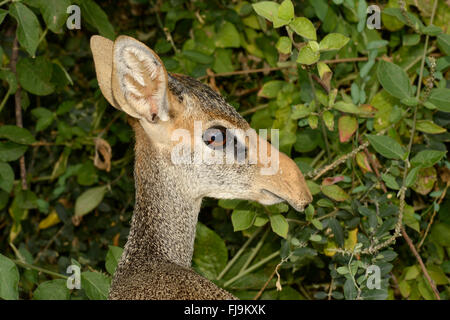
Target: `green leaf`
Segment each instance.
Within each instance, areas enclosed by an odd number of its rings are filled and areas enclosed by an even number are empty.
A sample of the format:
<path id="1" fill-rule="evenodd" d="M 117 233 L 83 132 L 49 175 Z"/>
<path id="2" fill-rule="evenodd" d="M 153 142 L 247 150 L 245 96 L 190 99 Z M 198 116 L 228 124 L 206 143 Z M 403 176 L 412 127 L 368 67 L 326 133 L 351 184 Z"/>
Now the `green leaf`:
<path id="1" fill-rule="evenodd" d="M 0 142 L 0 161 L 6 162 L 10 161 L 14 161 L 18 159 L 24 154 L 28 147 L 25 145 L 18 144 L 8 141 L 6 142 Z"/>
<path id="2" fill-rule="evenodd" d="M 231 47 L 236 48 L 240 46 L 240 37 L 239 33 L 236 28 L 233 24 L 227 21 L 220 27 L 220 29 L 216 36 L 216 40 L 215 43 L 217 47 L 222 48 L 226 48 Z"/>
<path id="3" fill-rule="evenodd" d="M 5 138 L 17 143 L 22 144 L 31 144 L 35 142 L 35 140 L 31 133 L 30 133 L 27 129 L 12 125 L 3 125 L 1 126 L 0 127 L 0 138 Z"/>
<path id="4" fill-rule="evenodd" d="M 76 3 L 80 5 L 82 19 L 84 19 L 91 25 L 103 36 L 110 39 L 110 40 L 114 40 L 115 36 L 114 28 L 109 21 L 106 14 L 99 5 L 92 0 L 77 0 Z"/>
<path id="5" fill-rule="evenodd" d="M 19 272 L 15 263 L 5 256 L 0 253 L 0 298 L 7 300 L 18 300 L 19 296 L 19 290 L 18 286 L 19 282 Z"/>
<path id="6" fill-rule="evenodd" d="M 221 73 L 230 72 L 234 71 L 235 69 L 232 62 L 232 51 L 228 49 L 217 48 L 215 52 L 215 56 L 214 63 L 212 67 L 213 71 L 217 73 Z"/>
<path id="7" fill-rule="evenodd" d="M 289 226 L 287 221 L 283 215 L 279 214 L 274 214 L 276 215 L 270 215 L 269 220 L 270 218 L 271 227 L 273 231 L 274 232 L 280 236 L 286 239 L 287 237 Z"/>
<path id="8" fill-rule="evenodd" d="M 431 134 L 438 134 L 446 132 L 446 129 L 440 126 L 429 120 L 418 120 L 416 123 L 416 130 L 426 133 Z"/>
<path id="9" fill-rule="evenodd" d="M 354 114 L 358 114 L 360 111 L 356 105 L 355 104 L 342 101 L 337 101 L 333 106 L 333 108 L 342 112 L 350 113 Z"/>
<path id="10" fill-rule="evenodd" d="M 428 100 L 430 102 L 437 107 L 438 110 L 446 112 L 450 112 L 450 89 L 446 88 L 435 88 L 433 89 L 432 89 L 429 97 Z"/>
<path id="11" fill-rule="evenodd" d="M 316 51 L 314 47 L 312 47 L 311 42 L 308 42 L 308 44 L 300 49 L 296 62 L 302 64 L 306 65 L 310 65 L 315 63 L 319 60 L 320 56 L 320 52 Z"/>
<path id="12" fill-rule="evenodd" d="M 67 9 L 72 3 L 68 0 L 39 0 L 39 5 L 42 16 L 45 22 L 49 29 L 55 33 L 59 33 L 62 32 L 62 28 L 66 21 L 68 15 L 67 13 Z"/>
<path id="13" fill-rule="evenodd" d="M 278 9 L 278 13 L 277 17 L 282 20 L 289 21 L 294 18 L 294 7 L 291 1 L 292 0 L 284 0 L 280 5 Z"/>
<path id="14" fill-rule="evenodd" d="M 404 159 L 406 154 L 406 150 L 397 142 L 393 139 L 387 136 L 366 135 L 370 143 L 378 153 L 389 159 L 396 159 L 400 160 Z"/>
<path id="15" fill-rule="evenodd" d="M 242 201 L 243 200 L 235 199 L 221 199 L 218 201 L 218 205 L 222 208 L 227 209 L 235 209 Z"/>
<path id="16" fill-rule="evenodd" d="M 393 96 L 400 99 L 404 99 L 410 97 L 412 93 L 412 88 L 408 77 L 405 71 L 400 67 L 395 64 L 382 60 L 378 62 L 377 72 L 377 76 L 380 83 L 385 90 Z"/>
<path id="17" fill-rule="evenodd" d="M 41 30 L 39 22 L 35 14 L 28 7 L 23 4 L 19 2 L 13 2 L 9 7 L 9 11 L 10 15 L 16 19 L 18 24 L 17 29 L 17 38 L 19 42 L 26 50 L 30 56 L 34 56 L 39 43 L 40 30 Z"/>
<path id="18" fill-rule="evenodd" d="M 234 230 L 234 231 L 238 231 L 245 230 L 252 226 L 256 216 L 256 213 L 253 211 L 245 209 L 234 209 L 231 218 Z"/>
<path id="19" fill-rule="evenodd" d="M 347 266 L 340 266 L 342 267 L 338 267 L 336 270 L 336 271 L 338 274 L 343 275 L 349 274 L 349 270 Z"/>
<path id="20" fill-rule="evenodd" d="M 56 279 L 54 280 L 46 281 L 39 284 L 33 293 L 33 300 L 69 300 L 70 296 L 70 292 L 67 287 L 66 280 L 60 279 Z"/>
<path id="21" fill-rule="evenodd" d="M 319 45 L 320 51 L 327 51 L 338 50 L 345 46 L 348 42 L 350 39 L 342 34 L 338 33 L 331 33 L 327 35 L 320 41 Z"/>
<path id="22" fill-rule="evenodd" d="M 278 10 L 280 5 L 278 3 L 271 1 L 264 1 L 253 4 L 252 5 L 254 9 L 257 14 L 272 22 L 274 21 L 278 14 Z"/>
<path id="23" fill-rule="evenodd" d="M 450 35 L 445 33 L 442 33 L 437 36 L 437 44 L 440 49 L 446 54 L 444 55 L 450 55 Z"/>
<path id="24" fill-rule="evenodd" d="M 49 126 L 50 126 L 54 119 L 54 113 L 49 110 L 45 108 L 39 107 L 40 108 L 36 108 L 31 111 L 32 115 L 36 117 L 38 120 L 36 126 L 36 131 L 38 132 L 44 130 Z"/>
<path id="25" fill-rule="evenodd" d="M 421 167 L 418 167 L 411 169 L 406 178 L 406 187 L 410 187 L 416 182 L 420 168 Z"/>
<path id="26" fill-rule="evenodd" d="M 344 237 L 344 233 L 343 229 L 338 220 L 334 218 L 330 218 L 328 221 L 328 225 L 331 229 L 334 235 L 334 237 L 337 243 L 341 248 L 342 246 L 343 248 L 345 239 Z"/>
<path id="27" fill-rule="evenodd" d="M 361 297 L 364 300 L 386 300 L 388 296 L 388 291 L 385 289 L 370 289 L 366 288 L 362 290 Z"/>
<path id="28" fill-rule="evenodd" d="M 311 219 L 311 222 L 315 228 L 319 230 L 323 230 L 323 225 L 320 220 L 316 219 Z M 318 241 L 320 241 L 319 239 Z"/>
<path id="29" fill-rule="evenodd" d="M 83 289 L 90 300 L 105 300 L 107 299 L 111 281 L 111 278 L 99 272 L 93 272 L 87 271 L 89 272 L 81 272 L 81 284 Z"/>
<path id="30" fill-rule="evenodd" d="M 277 42 L 276 47 L 278 50 L 280 52 L 284 54 L 290 54 L 292 49 L 292 43 L 290 39 L 287 37 L 283 36 L 279 38 Z"/>
<path id="31" fill-rule="evenodd" d="M 228 252 L 224 240 L 215 232 L 201 223 L 198 223 L 197 225 L 193 256 L 192 260 L 196 270 L 198 270 L 201 274 L 209 279 L 215 279 L 225 267 L 228 261 Z"/>
<path id="32" fill-rule="evenodd" d="M 273 81 L 266 82 L 263 86 L 258 93 L 258 96 L 268 98 L 275 98 L 278 94 L 278 93 L 282 88 L 284 86 L 285 82 L 280 80 L 271 80 Z"/>
<path id="33" fill-rule="evenodd" d="M 316 31 L 316 30 L 312 22 L 308 19 L 304 17 L 296 17 L 289 25 L 289 26 L 294 32 L 303 37 L 309 40 L 317 40 Z"/>
<path id="34" fill-rule="evenodd" d="M 333 131 L 334 129 L 334 115 L 328 110 L 324 112 L 322 116 L 325 124 L 328 129 L 328 130 Z"/>
<path id="35" fill-rule="evenodd" d="M 0 9 L 0 24 L 1 24 L 8 13 L 8 11 L 3 9 Z"/>
<path id="36" fill-rule="evenodd" d="M 344 284 L 344 288 L 343 286 L 344 291 L 344 295 L 346 300 L 355 300 L 357 296 L 357 290 L 354 285 L 353 280 L 349 278 L 347 278 Z"/>
<path id="37" fill-rule="evenodd" d="M 4 69 L 6 70 L 0 70 L 0 79 L 4 80 L 8 83 L 9 87 L 10 94 L 14 94 L 16 92 L 18 85 L 16 76 L 12 71 Z M 0 57 L 2 56 L 1 47 L 0 49 Z"/>
<path id="38" fill-rule="evenodd" d="M 306 117 L 311 114 L 311 109 L 303 104 L 297 104 L 299 105 L 295 105 L 292 107 L 291 118 L 292 119 L 296 120 L 299 119 Z"/>
<path id="39" fill-rule="evenodd" d="M 53 70 L 52 63 L 42 56 L 40 56 L 35 59 L 28 58 L 20 59 L 17 65 L 17 74 L 18 80 L 22 87 L 29 92 L 33 94 L 42 96 L 51 94 L 55 88 L 51 82 L 51 78 Z"/>
<path id="40" fill-rule="evenodd" d="M 121 257 L 124 250 L 120 247 L 110 245 L 109 248 L 105 261 L 105 267 L 108 272 L 110 275 L 114 275 L 116 269 Z"/>
<path id="41" fill-rule="evenodd" d="M 309 239 L 311 241 L 316 242 L 320 242 L 322 239 L 321 235 L 317 234 L 313 234 L 315 235 L 311 235 Z"/>
<path id="42" fill-rule="evenodd" d="M 447 277 L 443 271 L 440 266 L 436 265 L 435 265 L 426 266 L 430 276 L 437 286 L 438 285 L 445 285 L 449 284 L 449 281 Z"/>
<path id="43" fill-rule="evenodd" d="M 409 97 L 401 99 L 401 103 L 402 103 L 408 106 L 413 107 L 417 106 L 419 104 L 419 100 L 415 97 Z"/>
<path id="44" fill-rule="evenodd" d="M 316 129 L 318 126 L 318 120 L 319 120 L 318 116 L 314 115 L 309 115 L 307 119 L 308 123 L 311 128 L 312 129 Z"/>
<path id="45" fill-rule="evenodd" d="M 381 176 L 383 180 L 386 184 L 386 186 L 390 188 L 395 190 L 399 190 L 400 188 L 400 187 L 396 180 L 394 176 L 391 175 L 386 173 L 382 173 Z"/>
<path id="46" fill-rule="evenodd" d="M 337 185 L 322 185 L 321 188 L 322 193 L 328 197 L 334 200 L 339 202 L 348 200 L 349 199 L 349 195 L 341 188 Z"/>
<path id="47" fill-rule="evenodd" d="M 445 151 L 428 150 L 424 150 L 422 151 L 421 151 L 415 156 L 410 160 L 411 165 L 415 167 L 419 167 L 424 168 L 431 167 L 439 161 L 446 155 Z"/>
<path id="48" fill-rule="evenodd" d="M 432 36 L 436 36 L 442 33 L 443 32 L 441 28 L 437 26 L 430 24 L 432 25 L 425 26 L 427 27 L 422 28 L 422 32 L 427 35 Z"/>
<path id="49" fill-rule="evenodd" d="M 339 137 L 340 142 L 342 143 L 346 142 L 351 138 L 358 128 L 358 122 L 356 118 L 351 116 L 345 115 L 340 117 L 338 121 Z"/>
<path id="50" fill-rule="evenodd" d="M 183 56 L 184 56 L 190 60 L 201 64 L 211 64 L 214 60 L 214 58 L 201 52 L 194 50 L 183 50 L 182 52 Z"/>
<path id="51" fill-rule="evenodd" d="M 75 206 L 75 216 L 79 217 L 84 215 L 88 213 L 97 207 L 101 202 L 107 190 L 107 186 L 100 186 L 98 187 L 90 188 L 84 192 L 76 199 Z"/>
<path id="52" fill-rule="evenodd" d="M 416 279 L 420 272 L 419 268 L 416 265 L 412 265 L 414 266 L 404 268 L 404 272 L 405 274 L 404 276 L 404 280 L 411 280 Z"/>

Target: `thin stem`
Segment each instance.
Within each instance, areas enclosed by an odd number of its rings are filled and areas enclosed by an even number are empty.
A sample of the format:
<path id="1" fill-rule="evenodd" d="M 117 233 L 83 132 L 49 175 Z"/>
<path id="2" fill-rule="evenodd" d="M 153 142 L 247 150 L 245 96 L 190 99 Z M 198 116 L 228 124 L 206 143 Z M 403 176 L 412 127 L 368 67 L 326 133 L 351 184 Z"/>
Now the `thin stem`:
<path id="1" fill-rule="evenodd" d="M 264 243 L 265 240 L 269 232 L 269 231 L 268 227 L 265 232 L 255 247 L 250 255 L 247 260 L 242 267 L 239 272 L 240 273 L 244 271 L 252 261 Z"/>
<path id="2" fill-rule="evenodd" d="M 256 237 L 262 230 L 264 228 L 258 228 L 244 244 L 238 251 L 234 256 L 228 263 L 219 275 L 218 274 L 217 280 L 220 280 L 228 271 L 242 254 L 249 245 Z"/>
<path id="3" fill-rule="evenodd" d="M 264 109 L 268 107 L 268 104 L 262 104 L 264 105 L 260 105 L 249 109 L 244 111 L 240 112 L 241 116 L 244 116 L 260 110 Z"/>
<path id="4" fill-rule="evenodd" d="M 35 270 L 43 273 L 64 279 L 68 279 L 68 277 L 64 275 L 58 273 L 42 268 L 26 263 L 19 260 L 13 259 L 11 259 L 14 263 L 24 268 Z"/>
<path id="5" fill-rule="evenodd" d="M 237 280 L 260 267 L 269 261 L 278 256 L 280 252 L 278 250 L 267 257 L 263 259 L 257 263 L 252 266 L 241 273 L 240 273 L 231 279 L 227 281 L 224 285 L 224 287 L 228 287 Z"/>
<path id="6" fill-rule="evenodd" d="M 0 112 L 1 112 L 8 99 L 11 94 L 11 87 L 9 87 L 8 90 L 5 95 L 0 105 Z"/>
<path id="7" fill-rule="evenodd" d="M 327 155 L 328 161 L 332 160 L 331 159 L 331 154 L 328 142 L 327 132 L 326 131 L 324 122 L 322 116 L 320 116 L 321 127 L 322 131 L 323 138 L 325 142 L 325 144 Z M 317 107 L 320 111 L 321 108 L 316 96 L 314 83 L 313 81 L 311 72 L 308 69 L 308 76 L 314 100 Z"/>
<path id="8" fill-rule="evenodd" d="M 5 0 L 1 2 L 0 1 L 0 6 L 1 6 L 7 3 L 13 1 L 11 0 Z"/>
<path id="9" fill-rule="evenodd" d="M 21 128 L 23 128 L 22 109 L 21 92 L 21 88 L 19 84 L 15 94 L 15 109 L 16 125 Z M 18 58 L 19 50 L 19 45 L 17 35 L 16 35 L 13 42 L 11 58 L 10 67 L 12 72 L 16 75 L 16 66 Z M 22 186 L 22 190 L 28 190 L 26 175 L 25 157 L 26 156 L 22 155 L 19 160 L 21 181 Z"/>
<path id="10" fill-rule="evenodd" d="M 419 251 L 423 244 L 428 234 L 437 212 L 436 210 L 433 210 L 433 213 L 428 224 L 425 232 L 422 238 L 417 247 L 418 252 Z M 438 204 L 440 204 L 445 197 L 446 194 L 449 186 L 450 186 L 450 183 L 447 183 L 447 184 L 437 203 Z"/>
<path id="11" fill-rule="evenodd" d="M 426 279 L 430 285 L 435 296 L 437 300 L 441 300 L 439 293 L 439 292 L 436 287 L 434 282 L 431 278 L 425 266 L 412 241 L 407 234 L 403 226 L 402 227 L 402 234 L 408 245 L 418 261 L 421 268 Z"/>

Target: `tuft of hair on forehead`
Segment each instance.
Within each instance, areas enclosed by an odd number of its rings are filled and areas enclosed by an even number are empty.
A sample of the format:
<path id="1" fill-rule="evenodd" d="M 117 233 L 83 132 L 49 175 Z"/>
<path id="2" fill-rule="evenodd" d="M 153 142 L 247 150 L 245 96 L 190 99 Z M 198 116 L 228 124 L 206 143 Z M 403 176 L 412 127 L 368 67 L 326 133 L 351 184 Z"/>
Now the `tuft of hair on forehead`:
<path id="1" fill-rule="evenodd" d="M 183 75 L 169 73 L 168 82 L 168 88 L 172 95 L 176 97 L 181 104 L 186 96 L 194 98 L 196 101 L 195 107 L 200 108 L 200 111 L 204 112 L 210 115 L 214 118 L 222 118 L 232 123 L 241 128 L 248 128 L 249 126 L 245 119 L 237 112 L 235 108 L 228 104 L 222 96 L 203 83 L 191 77 Z"/>

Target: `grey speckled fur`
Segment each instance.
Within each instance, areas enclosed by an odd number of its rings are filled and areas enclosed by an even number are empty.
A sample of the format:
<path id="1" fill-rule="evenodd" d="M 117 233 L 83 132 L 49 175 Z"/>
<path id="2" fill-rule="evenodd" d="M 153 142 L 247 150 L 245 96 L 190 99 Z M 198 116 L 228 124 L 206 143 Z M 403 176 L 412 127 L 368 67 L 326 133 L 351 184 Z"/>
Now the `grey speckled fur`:
<path id="1" fill-rule="evenodd" d="M 130 234 L 110 288 L 109 299 L 236 299 L 233 295 L 218 287 L 210 281 L 200 276 L 190 269 L 198 214 L 202 198 L 197 195 L 204 193 L 199 186 L 204 185 L 211 187 L 218 183 L 217 187 L 225 187 L 220 175 L 227 175 L 231 173 L 217 169 L 216 174 L 203 183 L 198 182 L 206 177 L 201 168 L 187 167 L 183 170 L 173 165 L 168 154 L 162 153 L 154 147 L 138 121 L 131 120 L 136 136 L 135 152 L 136 156 L 135 167 L 136 203 L 132 219 Z M 244 119 L 218 95 L 208 87 L 191 78 L 171 75 L 169 79 L 169 91 L 181 101 L 184 95 L 194 96 L 200 107 L 212 113 L 226 114 L 226 118 L 232 118 L 243 126 L 248 126 Z M 245 175 L 234 167 L 234 174 Z"/>

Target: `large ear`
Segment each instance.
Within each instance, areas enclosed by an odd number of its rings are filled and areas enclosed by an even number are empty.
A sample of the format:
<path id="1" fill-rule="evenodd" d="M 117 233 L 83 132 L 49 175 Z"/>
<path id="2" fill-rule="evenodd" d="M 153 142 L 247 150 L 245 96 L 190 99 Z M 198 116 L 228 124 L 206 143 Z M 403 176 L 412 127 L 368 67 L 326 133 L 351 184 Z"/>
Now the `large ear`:
<path id="1" fill-rule="evenodd" d="M 110 104 L 116 108 L 120 110 L 120 108 L 114 100 L 112 90 L 111 84 L 113 63 L 113 41 L 103 37 L 97 35 L 93 35 L 90 40 L 90 44 L 93 55 L 96 72 L 98 83 L 103 95 Z"/>
<path id="2" fill-rule="evenodd" d="M 112 90 L 114 98 L 122 110 L 134 117 L 140 119 L 145 119 L 151 122 L 155 122 L 157 117 L 163 121 L 169 120 L 169 107 L 167 93 L 168 79 L 168 75 L 162 62 L 158 56 L 152 50 L 142 43 L 130 37 L 124 36 L 119 36 L 114 43 L 113 51 Z"/>

